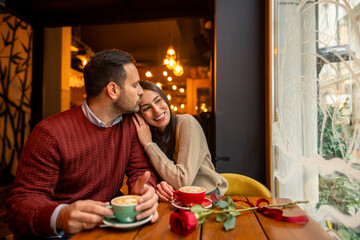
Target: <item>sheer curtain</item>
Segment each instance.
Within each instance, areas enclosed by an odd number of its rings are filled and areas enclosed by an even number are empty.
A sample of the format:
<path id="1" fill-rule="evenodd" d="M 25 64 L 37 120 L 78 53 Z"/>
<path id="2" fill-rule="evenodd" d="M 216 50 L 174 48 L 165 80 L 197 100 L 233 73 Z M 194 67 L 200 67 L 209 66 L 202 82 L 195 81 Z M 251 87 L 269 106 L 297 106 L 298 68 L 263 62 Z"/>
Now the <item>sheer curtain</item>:
<path id="1" fill-rule="evenodd" d="M 310 200 L 309 204 L 301 206 L 309 215 L 337 236 L 350 236 L 354 239 L 360 239 L 360 188 L 359 132 L 360 108 L 360 47 L 359 21 L 360 17 L 360 1 L 330 0 L 326 1 L 272 0 L 272 6 L 272 110 L 273 114 L 272 131 L 274 186 L 276 196 L 289 198 L 293 200 Z"/>

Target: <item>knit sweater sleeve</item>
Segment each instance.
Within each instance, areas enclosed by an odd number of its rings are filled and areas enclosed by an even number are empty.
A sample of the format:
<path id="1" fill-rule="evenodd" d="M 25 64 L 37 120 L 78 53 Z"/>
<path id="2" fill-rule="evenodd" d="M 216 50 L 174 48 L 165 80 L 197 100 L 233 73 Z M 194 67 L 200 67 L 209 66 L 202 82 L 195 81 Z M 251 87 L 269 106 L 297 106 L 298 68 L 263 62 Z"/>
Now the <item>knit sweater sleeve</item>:
<path id="1" fill-rule="evenodd" d="M 190 115 L 179 115 L 178 123 L 176 133 L 176 144 L 175 148 L 176 156 L 174 155 L 175 163 L 166 157 L 157 144 L 151 144 L 146 147 L 145 150 L 159 175 L 166 181 L 176 189 L 178 189 L 183 186 L 191 185 L 193 182 L 204 160 L 204 155 L 208 153 L 206 140 L 201 127 L 197 120 Z"/>
<path id="2" fill-rule="evenodd" d="M 53 211 L 59 204 L 51 200 L 56 186 L 59 175 L 59 153 L 56 141 L 51 132 L 49 125 L 47 128 L 42 125 L 38 125 L 33 131 L 26 143 L 20 157 L 16 177 L 9 197 L 7 201 L 9 228 L 14 231 L 25 236 L 29 235 L 42 236 L 52 236 L 54 234 L 50 226 L 50 218 Z"/>
<path id="3" fill-rule="evenodd" d="M 130 125 L 132 135 L 131 138 L 131 144 L 130 151 L 129 160 L 126 171 L 126 175 L 128 176 L 127 184 L 130 191 L 134 186 L 137 180 L 148 170 L 151 174 L 148 184 L 156 189 L 156 185 L 157 179 L 147 157 L 141 145 L 136 133 L 135 124 L 134 126 L 131 120 Z"/>

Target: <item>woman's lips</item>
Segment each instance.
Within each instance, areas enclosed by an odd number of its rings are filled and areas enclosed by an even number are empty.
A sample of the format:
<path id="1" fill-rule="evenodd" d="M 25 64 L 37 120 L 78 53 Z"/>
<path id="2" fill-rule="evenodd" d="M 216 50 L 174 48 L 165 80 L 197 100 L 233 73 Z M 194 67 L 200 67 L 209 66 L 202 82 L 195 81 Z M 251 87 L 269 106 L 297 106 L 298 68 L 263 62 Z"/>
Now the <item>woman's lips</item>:
<path id="1" fill-rule="evenodd" d="M 165 116 L 165 112 L 163 113 L 158 117 L 153 120 L 159 121 L 163 120 L 163 119 Z"/>

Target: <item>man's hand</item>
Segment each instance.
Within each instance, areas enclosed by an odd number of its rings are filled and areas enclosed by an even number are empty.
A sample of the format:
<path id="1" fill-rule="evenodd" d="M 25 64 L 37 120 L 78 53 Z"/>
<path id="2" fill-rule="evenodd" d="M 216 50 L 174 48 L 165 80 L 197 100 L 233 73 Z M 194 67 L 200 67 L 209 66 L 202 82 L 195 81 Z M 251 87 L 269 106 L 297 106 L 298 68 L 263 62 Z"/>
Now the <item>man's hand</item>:
<path id="1" fill-rule="evenodd" d="M 136 215 L 136 220 L 140 220 L 147 217 L 151 215 L 153 215 L 151 222 L 155 222 L 158 218 L 157 205 L 158 207 L 158 197 L 156 193 L 154 188 L 146 184 L 148 181 L 150 177 L 150 172 L 146 171 L 138 180 L 135 184 L 133 188 L 131 189 L 130 193 L 134 195 L 139 195 L 141 196 L 139 202 L 139 203 L 135 208 L 136 211 L 144 211 Z"/>
<path id="2" fill-rule="evenodd" d="M 173 187 L 166 182 L 167 181 L 162 181 L 161 183 L 157 184 L 156 193 L 158 196 L 160 201 L 162 201 L 166 202 L 172 200 L 173 196 L 173 191 L 174 193 Z"/>
<path id="3" fill-rule="evenodd" d="M 104 207 L 110 204 L 102 202 L 90 200 L 80 200 L 68 205 L 62 207 L 58 215 L 56 225 L 57 228 L 62 230 L 67 234 L 74 234 L 79 232 L 85 229 L 91 229 L 98 225 L 102 222 L 104 216 L 109 216 L 113 215 L 113 211 L 110 209 Z"/>

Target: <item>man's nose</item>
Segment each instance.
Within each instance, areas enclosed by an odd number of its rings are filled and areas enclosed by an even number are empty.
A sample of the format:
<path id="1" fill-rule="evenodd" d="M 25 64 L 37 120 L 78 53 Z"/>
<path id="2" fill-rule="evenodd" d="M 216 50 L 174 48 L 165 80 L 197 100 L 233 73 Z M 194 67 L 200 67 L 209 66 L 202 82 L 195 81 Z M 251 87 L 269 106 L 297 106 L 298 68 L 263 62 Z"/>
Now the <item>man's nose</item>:
<path id="1" fill-rule="evenodd" d="M 144 92 L 142 87 L 140 85 L 139 88 L 138 94 L 139 96 L 143 95 Z"/>

